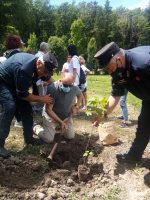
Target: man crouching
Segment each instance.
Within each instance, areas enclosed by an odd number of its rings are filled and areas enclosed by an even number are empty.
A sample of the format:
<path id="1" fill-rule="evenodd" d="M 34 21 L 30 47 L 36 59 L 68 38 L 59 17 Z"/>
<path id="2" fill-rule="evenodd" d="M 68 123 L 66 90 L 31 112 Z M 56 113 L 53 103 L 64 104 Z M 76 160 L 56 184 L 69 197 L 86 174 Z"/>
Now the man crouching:
<path id="1" fill-rule="evenodd" d="M 53 99 L 53 104 L 45 104 L 43 110 L 43 126 L 38 125 L 34 126 L 33 130 L 39 137 L 41 139 L 47 143 L 49 143 L 53 142 L 56 133 L 59 132 L 63 133 L 64 137 L 68 138 L 69 139 L 73 139 L 75 135 L 73 127 L 72 112 L 72 110 L 78 112 L 82 97 L 81 91 L 78 87 L 73 85 L 74 79 L 72 74 L 68 73 L 64 73 L 62 78 L 48 86 L 47 90 L 47 94 L 50 94 Z M 74 103 L 77 96 L 76 104 Z"/>

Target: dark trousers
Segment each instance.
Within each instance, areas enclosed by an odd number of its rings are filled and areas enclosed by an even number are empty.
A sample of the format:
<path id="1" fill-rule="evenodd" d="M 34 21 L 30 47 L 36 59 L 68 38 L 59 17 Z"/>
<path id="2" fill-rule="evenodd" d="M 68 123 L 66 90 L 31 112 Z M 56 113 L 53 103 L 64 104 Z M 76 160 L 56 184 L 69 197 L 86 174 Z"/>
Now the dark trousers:
<path id="1" fill-rule="evenodd" d="M 15 117 L 17 122 L 21 122 L 21 117 L 20 113 L 16 108 Z"/>
<path id="2" fill-rule="evenodd" d="M 149 141 L 150 137 L 150 100 L 144 100 L 143 99 L 142 104 L 141 112 L 138 118 L 138 125 L 136 133 L 136 136 L 129 151 L 129 154 L 135 157 L 140 158 L 141 158 L 146 147 Z"/>
<path id="3" fill-rule="evenodd" d="M 32 129 L 33 125 L 33 117 L 32 108 L 29 102 L 22 100 L 18 98 L 13 95 L 13 92 L 8 89 L 5 84 L 1 83 L 0 84 L 0 103 L 1 107 L 0 118 L 0 144 L 2 147 L 5 143 L 5 141 L 9 134 L 11 123 L 16 111 L 16 109 L 19 111 L 23 125 L 23 131 L 24 137 L 26 142 L 32 140 L 33 133 Z"/>

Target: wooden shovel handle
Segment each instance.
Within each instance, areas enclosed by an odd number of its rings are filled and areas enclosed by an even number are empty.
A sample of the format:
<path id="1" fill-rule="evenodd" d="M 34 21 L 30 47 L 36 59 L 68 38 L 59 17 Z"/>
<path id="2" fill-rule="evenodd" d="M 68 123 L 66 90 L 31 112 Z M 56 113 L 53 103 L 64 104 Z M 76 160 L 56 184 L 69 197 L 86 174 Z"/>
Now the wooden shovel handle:
<path id="1" fill-rule="evenodd" d="M 56 142 L 53 147 L 48 157 L 47 158 L 47 159 L 52 160 L 54 155 L 59 143 Z"/>

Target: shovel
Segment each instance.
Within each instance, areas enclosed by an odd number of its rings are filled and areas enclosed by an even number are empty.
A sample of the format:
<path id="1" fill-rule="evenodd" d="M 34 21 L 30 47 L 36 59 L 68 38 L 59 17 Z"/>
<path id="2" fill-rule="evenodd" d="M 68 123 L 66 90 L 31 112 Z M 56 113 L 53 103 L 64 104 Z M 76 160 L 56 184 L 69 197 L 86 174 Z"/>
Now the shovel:
<path id="1" fill-rule="evenodd" d="M 56 142 L 53 147 L 48 157 L 47 158 L 48 161 L 52 161 L 53 159 L 53 157 L 55 153 L 58 146 L 58 142 Z"/>
<path id="2" fill-rule="evenodd" d="M 60 136 L 58 140 L 54 145 L 50 153 L 47 158 L 47 160 L 50 162 L 48 163 L 52 163 L 54 155 L 58 147 L 58 146 L 61 142 L 63 137 L 63 133 L 60 133 Z M 66 122 L 70 117 L 69 117 L 64 120 Z"/>

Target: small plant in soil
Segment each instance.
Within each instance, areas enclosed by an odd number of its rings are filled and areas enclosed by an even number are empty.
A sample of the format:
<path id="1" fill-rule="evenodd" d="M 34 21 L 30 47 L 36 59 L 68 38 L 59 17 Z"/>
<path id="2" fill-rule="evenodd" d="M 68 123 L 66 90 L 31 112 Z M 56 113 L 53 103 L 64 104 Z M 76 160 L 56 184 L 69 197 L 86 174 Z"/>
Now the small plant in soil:
<path id="1" fill-rule="evenodd" d="M 89 156 L 93 156 L 94 155 L 93 151 L 86 150 L 84 154 L 83 155 L 83 165 L 87 165 L 88 158 Z"/>
<path id="2" fill-rule="evenodd" d="M 83 155 L 83 164 L 78 166 L 78 176 L 80 181 L 86 181 L 88 177 L 88 176 L 90 173 L 90 168 L 87 164 L 88 158 L 89 156 L 93 156 L 94 154 L 92 151 L 86 150 Z"/>
<path id="3" fill-rule="evenodd" d="M 86 115 L 89 116 L 94 116 L 96 118 L 101 117 L 99 118 L 103 118 L 105 117 L 105 113 L 108 101 L 106 98 L 101 99 L 101 100 L 95 97 L 94 97 L 90 99 L 89 98 L 88 104 L 88 108 L 86 112 Z M 93 156 L 94 155 L 93 152 L 88 150 L 88 148 L 90 140 L 93 130 L 93 127 L 92 125 L 92 129 L 88 139 L 85 151 L 83 155 L 83 164 L 78 166 L 78 176 L 80 181 L 86 181 L 90 173 L 90 168 L 87 164 L 88 158 L 89 156 Z"/>

